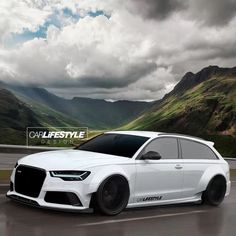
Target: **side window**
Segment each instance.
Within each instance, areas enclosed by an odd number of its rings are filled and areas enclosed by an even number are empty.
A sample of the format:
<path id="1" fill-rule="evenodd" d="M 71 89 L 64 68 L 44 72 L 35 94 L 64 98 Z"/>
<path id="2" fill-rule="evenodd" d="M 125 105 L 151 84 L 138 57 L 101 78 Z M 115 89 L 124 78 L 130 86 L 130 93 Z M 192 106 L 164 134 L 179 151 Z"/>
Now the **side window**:
<path id="1" fill-rule="evenodd" d="M 213 152 L 210 148 L 203 144 L 196 142 L 188 140 L 182 139 L 180 139 L 180 141 L 182 152 L 182 158 L 185 159 L 217 159 L 216 155 Z"/>
<path id="2" fill-rule="evenodd" d="M 157 152 L 161 155 L 162 159 L 177 159 L 178 157 L 178 146 L 177 139 L 175 138 L 159 138 L 155 140 L 154 140 L 146 146 L 145 151 L 146 154 L 149 151 L 153 151 Z"/>

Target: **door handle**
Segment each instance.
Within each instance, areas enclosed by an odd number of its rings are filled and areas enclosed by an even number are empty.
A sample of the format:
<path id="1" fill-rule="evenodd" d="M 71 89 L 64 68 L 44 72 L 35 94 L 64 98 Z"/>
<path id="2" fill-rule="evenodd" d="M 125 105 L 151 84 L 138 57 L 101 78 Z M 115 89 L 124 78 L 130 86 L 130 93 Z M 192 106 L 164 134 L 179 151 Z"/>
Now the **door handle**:
<path id="1" fill-rule="evenodd" d="M 182 169 L 183 167 L 181 165 L 177 164 L 175 167 L 175 169 Z"/>

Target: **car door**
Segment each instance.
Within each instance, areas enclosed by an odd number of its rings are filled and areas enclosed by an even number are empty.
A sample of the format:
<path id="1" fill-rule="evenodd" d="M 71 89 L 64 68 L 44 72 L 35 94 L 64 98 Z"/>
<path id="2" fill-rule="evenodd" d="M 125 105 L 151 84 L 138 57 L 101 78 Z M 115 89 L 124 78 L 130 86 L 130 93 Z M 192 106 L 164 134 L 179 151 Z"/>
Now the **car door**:
<path id="1" fill-rule="evenodd" d="M 183 161 L 182 165 L 184 170 L 183 175 L 184 173 L 183 193 L 182 193 L 184 198 L 193 197 L 197 194 L 199 194 L 199 184 L 201 179 L 207 168 L 211 167 L 215 164 L 217 165 L 218 161 L 217 157 L 211 149 L 206 145 L 202 143 L 195 141 L 182 138 L 179 139 L 179 144 L 180 144 Z"/>
<path id="2" fill-rule="evenodd" d="M 161 160 L 141 160 L 139 155 L 136 161 L 136 177 L 135 196 L 136 202 L 147 202 L 164 200 L 170 200 L 177 199 L 181 198 L 183 179 L 182 159 L 179 158 L 178 141 L 176 138 L 170 137 L 160 137 L 150 142 L 143 150 L 141 155 L 149 151 L 153 151 L 158 152 L 161 156 Z"/>

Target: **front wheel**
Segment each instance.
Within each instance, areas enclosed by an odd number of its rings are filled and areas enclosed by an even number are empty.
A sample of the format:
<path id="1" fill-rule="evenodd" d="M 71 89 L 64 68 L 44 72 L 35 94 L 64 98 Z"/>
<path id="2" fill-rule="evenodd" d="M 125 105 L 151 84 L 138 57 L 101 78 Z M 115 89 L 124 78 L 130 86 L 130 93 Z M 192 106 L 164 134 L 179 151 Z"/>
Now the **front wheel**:
<path id="1" fill-rule="evenodd" d="M 127 206 L 130 192 L 129 191 L 129 186 L 127 181 L 123 176 L 119 175 L 115 175 L 109 177 L 102 182 L 97 191 L 93 197 L 94 205 L 93 203 L 93 208 L 103 214 L 108 215 L 116 215 L 120 213 Z"/>
<path id="2" fill-rule="evenodd" d="M 226 190 L 226 182 L 223 176 L 216 176 L 216 177 L 212 179 L 209 183 L 205 192 L 204 192 L 202 197 L 203 203 L 206 203 L 210 205 L 216 206 L 220 204 L 223 200 L 225 196 Z"/>

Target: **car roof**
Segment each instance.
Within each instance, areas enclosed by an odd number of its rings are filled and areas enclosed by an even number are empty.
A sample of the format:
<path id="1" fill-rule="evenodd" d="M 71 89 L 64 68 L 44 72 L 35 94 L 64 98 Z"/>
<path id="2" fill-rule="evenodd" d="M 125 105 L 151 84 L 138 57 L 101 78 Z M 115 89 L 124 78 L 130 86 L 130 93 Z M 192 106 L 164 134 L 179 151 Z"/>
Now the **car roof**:
<path id="1" fill-rule="evenodd" d="M 124 134 L 131 135 L 140 136 L 152 138 L 168 136 L 174 137 L 185 138 L 190 140 L 195 141 L 201 142 L 210 146 L 213 146 L 214 144 L 214 142 L 208 141 L 198 137 L 183 134 L 175 133 L 167 133 L 161 132 L 143 131 L 110 131 L 105 133 L 109 133 Z"/>
<path id="2" fill-rule="evenodd" d="M 130 135 L 141 136 L 146 137 L 153 138 L 157 137 L 160 133 L 161 132 L 144 131 L 110 131 L 105 133 L 109 133 L 122 134 Z"/>
<path id="3" fill-rule="evenodd" d="M 199 137 L 189 135 L 174 133 L 162 133 L 158 136 L 168 136 L 180 138 L 184 138 L 190 140 L 200 142 L 208 145 L 209 146 L 214 146 L 214 142 L 213 142 L 206 140 L 203 139 Z"/>

